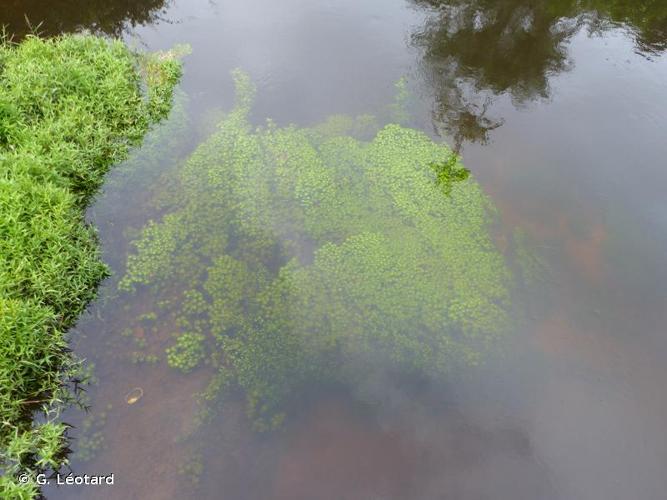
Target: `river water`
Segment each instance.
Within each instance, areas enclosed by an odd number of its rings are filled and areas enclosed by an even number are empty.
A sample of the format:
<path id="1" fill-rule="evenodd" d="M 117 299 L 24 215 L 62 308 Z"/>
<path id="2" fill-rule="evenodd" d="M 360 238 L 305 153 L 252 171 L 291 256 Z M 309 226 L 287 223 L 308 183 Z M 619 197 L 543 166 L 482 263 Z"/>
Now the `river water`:
<path id="1" fill-rule="evenodd" d="M 667 490 L 667 197 L 667 140 L 667 7 L 660 1 L 385 0 L 339 1 L 196 0 L 107 2 L 11 2 L 1 8 L 0 22 L 19 35 L 27 33 L 26 18 L 46 35 L 86 29 L 121 36 L 141 50 L 166 50 L 178 44 L 189 44 L 177 108 L 163 128 L 170 139 L 168 149 L 161 142 L 159 128 L 133 160 L 115 170 L 88 216 L 99 228 L 105 258 L 115 272 L 71 336 L 75 351 L 95 365 L 96 384 L 89 387 L 90 413 L 72 410 L 65 418 L 74 425 L 71 466 L 76 474 L 114 474 L 114 487 L 46 487 L 49 499 L 325 499 L 662 500 Z M 452 374 L 444 384 L 408 387 L 370 380 L 365 385 L 366 400 L 344 387 L 313 387 L 303 394 L 282 431 L 259 435 L 250 428 L 242 404 L 232 402 L 195 432 L 197 404 L 193 395 L 205 389 L 209 375 L 204 368 L 185 375 L 159 363 L 136 363 L 137 344 L 149 353 L 154 342 L 159 351 L 168 332 L 150 331 L 146 321 L 131 319 L 151 309 L 115 291 L 138 228 L 162 215 L 148 201 L 167 188 L 160 175 L 177 167 L 209 133 L 234 100 L 232 69 L 241 67 L 258 87 L 252 120 L 311 126 L 334 114 L 384 114 L 396 95 L 395 82 L 406 78 L 411 126 L 453 146 L 499 211 L 493 241 L 506 254 L 518 229 L 538 255 L 542 273 L 536 286 L 516 292 L 523 316 L 498 353 L 477 369 Z M 144 397 L 128 406 L 125 395 L 140 386 Z M 82 442 L 92 449 L 90 455 L 75 452 Z"/>

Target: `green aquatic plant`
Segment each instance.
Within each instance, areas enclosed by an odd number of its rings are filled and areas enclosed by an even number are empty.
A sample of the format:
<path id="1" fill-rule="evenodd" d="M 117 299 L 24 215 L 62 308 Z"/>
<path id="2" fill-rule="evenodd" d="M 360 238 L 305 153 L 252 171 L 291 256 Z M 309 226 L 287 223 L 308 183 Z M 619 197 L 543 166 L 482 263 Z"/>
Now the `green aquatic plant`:
<path id="1" fill-rule="evenodd" d="M 105 443 L 104 428 L 107 421 L 108 413 L 113 408 L 112 404 L 107 404 L 105 410 L 86 416 L 81 425 L 79 434 L 75 448 L 75 454 L 77 459 L 85 462 L 92 460 L 100 450 L 105 448 Z"/>
<path id="2" fill-rule="evenodd" d="M 217 370 L 202 398 L 210 401 L 234 386 L 244 392 L 248 414 L 258 431 L 278 427 L 285 418 L 290 397 L 312 381 L 339 381 L 353 386 L 381 370 L 441 379 L 455 366 L 477 364 L 508 324 L 510 274 L 488 235 L 494 208 L 454 152 L 420 132 L 393 123 L 379 128 L 372 119 L 335 117 L 314 128 L 279 127 L 269 120 L 265 127 L 254 128 L 247 120 L 255 90 L 247 75 L 236 71 L 237 105 L 220 123 L 216 132 L 198 147 L 179 172 L 168 210 L 161 220 L 150 222 L 137 240 L 119 288 L 132 293 L 145 293 L 165 306 L 158 316 L 182 329 L 183 333 L 170 352 L 170 364 L 189 369 L 206 355 L 210 366 Z"/>
<path id="3" fill-rule="evenodd" d="M 186 459 L 179 465 L 179 474 L 186 478 L 193 486 L 198 484 L 200 481 L 201 475 L 204 469 L 203 459 L 200 453 L 190 453 Z"/>
<path id="4" fill-rule="evenodd" d="M 203 343 L 205 339 L 204 335 L 196 333 L 183 333 L 178 336 L 176 343 L 172 346 L 166 349 L 167 359 L 169 366 L 180 369 L 183 373 L 188 373 L 198 366 L 201 361 L 205 358 L 205 351 Z"/>
<path id="5" fill-rule="evenodd" d="M 430 164 L 436 175 L 436 181 L 442 188 L 444 193 L 448 195 L 450 194 L 452 185 L 455 182 L 459 182 L 468 179 L 470 171 L 461 165 L 457 157 L 453 155 L 451 158 L 444 162 Z"/>
<path id="6" fill-rule="evenodd" d="M 395 87 L 396 92 L 394 100 L 390 107 L 391 120 L 401 125 L 405 125 L 410 121 L 409 106 L 410 93 L 408 89 L 408 78 L 403 77 L 396 82 Z"/>
<path id="7" fill-rule="evenodd" d="M 122 43 L 89 36 L 67 36 L 44 40 L 30 36 L 18 45 L 0 41 L 0 381 L 0 448 L 0 498 L 29 498 L 37 492 L 34 482 L 17 483 L 14 478 L 22 472 L 33 474 L 44 469 L 56 469 L 66 461 L 66 425 L 58 421 L 60 412 L 76 395 L 67 386 L 81 374 L 68 348 L 65 333 L 94 296 L 98 282 L 108 273 L 99 256 L 95 231 L 85 223 L 83 211 L 96 192 L 110 166 L 125 158 L 130 147 L 139 143 L 151 124 L 164 115 L 170 106 L 172 90 L 180 74 L 180 63 L 169 54 L 141 55 L 131 52 Z"/>
<path id="8" fill-rule="evenodd" d="M 147 354 L 142 351 L 134 351 L 130 353 L 130 359 L 133 364 L 137 364 L 144 363 L 152 365 L 159 363 L 160 359 L 158 355 L 152 354 Z"/>

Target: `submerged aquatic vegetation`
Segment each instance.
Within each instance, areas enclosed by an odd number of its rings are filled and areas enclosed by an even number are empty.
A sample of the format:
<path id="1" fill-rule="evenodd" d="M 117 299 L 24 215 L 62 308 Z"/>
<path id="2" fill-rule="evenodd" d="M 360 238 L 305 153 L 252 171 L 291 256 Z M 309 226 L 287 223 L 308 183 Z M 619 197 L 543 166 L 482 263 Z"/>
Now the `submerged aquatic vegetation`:
<path id="1" fill-rule="evenodd" d="M 196 333 L 184 333 L 179 335 L 175 344 L 166 350 L 168 363 L 172 367 L 177 368 L 186 373 L 194 369 L 205 357 L 204 341 L 205 339 L 204 335 Z"/>
<path id="2" fill-rule="evenodd" d="M 456 364 L 476 364 L 508 324 L 509 272 L 488 234 L 493 207 L 453 151 L 418 131 L 395 124 L 375 128 L 368 142 L 350 134 L 363 129 L 365 137 L 374 120 L 337 119 L 312 128 L 280 127 L 269 121 L 265 127 L 253 128 L 247 118 L 255 91 L 246 74 L 236 71 L 237 104 L 207 141 L 201 144 L 179 172 L 180 188 L 173 191 L 168 214 L 144 228 L 119 286 L 126 291 L 152 294 L 154 303 L 168 304 L 159 316 L 182 328 L 181 340 L 169 351 L 170 364 L 192 370 L 207 352 L 209 364 L 218 370 L 204 396 L 212 400 L 234 385 L 245 393 L 249 416 L 259 431 L 274 428 L 284 420 L 288 399 L 312 380 L 337 381 L 354 385 L 381 370 L 441 378 Z"/>
<path id="3" fill-rule="evenodd" d="M 431 163 L 430 165 L 436 174 L 437 182 L 442 188 L 444 193 L 448 195 L 450 194 L 453 183 L 465 180 L 469 177 L 470 171 L 464 167 L 458 165 L 457 157 L 453 155 L 451 158 L 444 162 L 438 163 Z"/>
<path id="4" fill-rule="evenodd" d="M 78 438 L 76 442 L 76 449 L 75 453 L 78 460 L 85 461 L 91 461 L 99 451 L 105 448 L 105 438 L 103 430 L 106 424 L 108 412 L 112 410 L 113 406 L 107 403 L 106 409 L 95 414 L 88 415 L 83 421 Z"/>
<path id="5" fill-rule="evenodd" d="M 180 63 L 168 55 L 139 56 L 120 43 L 89 36 L 67 36 L 48 40 L 29 37 L 20 44 L 0 43 L 0 381 L 0 471 L 0 497 L 5 498 L 28 498 L 38 493 L 34 482 L 19 484 L 13 479 L 18 473 L 58 468 L 66 459 L 66 425 L 57 421 L 60 410 L 73 396 L 67 384 L 76 374 L 76 364 L 67 348 L 65 333 L 94 296 L 97 284 L 108 272 L 99 257 L 95 231 L 84 222 L 83 212 L 111 165 L 125 158 L 130 147 L 139 143 L 151 124 L 169 110 L 173 88 L 180 75 Z"/>

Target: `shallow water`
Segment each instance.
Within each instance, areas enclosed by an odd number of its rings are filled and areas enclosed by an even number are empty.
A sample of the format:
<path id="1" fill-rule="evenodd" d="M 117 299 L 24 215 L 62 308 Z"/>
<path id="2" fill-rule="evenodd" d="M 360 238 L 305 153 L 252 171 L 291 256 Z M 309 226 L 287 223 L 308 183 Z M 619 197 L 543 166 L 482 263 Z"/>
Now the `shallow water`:
<path id="1" fill-rule="evenodd" d="M 394 384 L 385 379 L 369 380 L 360 388 L 314 386 L 302 395 L 283 431 L 263 436 L 252 432 L 241 403 L 229 403 L 196 436 L 188 438 L 198 408 L 192 395 L 205 388 L 209 375 L 204 368 L 184 376 L 163 363 L 131 363 L 139 337 L 158 353 L 171 334 L 131 320 L 154 305 L 118 295 L 114 278 L 103 286 L 100 298 L 73 333 L 75 350 L 94 363 L 99 384 L 90 388 L 91 412 L 106 445 L 85 462 L 73 454 L 72 469 L 77 473 L 115 473 L 114 487 L 49 487 L 47 498 L 416 499 L 662 499 L 667 488 L 667 396 L 666 337 L 667 203 L 664 198 L 667 109 L 666 13 L 659 3 L 640 2 L 650 15 L 638 16 L 611 2 L 373 1 L 177 1 L 169 3 L 149 2 L 86 4 L 70 11 L 16 3 L 0 11 L 0 22 L 24 32 L 23 9 L 33 24 L 46 15 L 42 29 L 47 33 L 85 28 L 123 34 L 130 43 L 153 51 L 186 42 L 193 48 L 185 63 L 183 109 L 172 116 L 168 155 L 151 153 L 150 140 L 134 161 L 114 172 L 89 217 L 98 225 L 107 262 L 121 275 L 137 228 L 162 214 L 148 200 L 168 188 L 158 175 L 178 166 L 207 135 L 235 98 L 230 71 L 238 66 L 248 72 L 258 88 L 253 120 L 310 126 L 333 114 L 387 114 L 399 77 L 408 77 L 410 124 L 457 147 L 469 169 L 498 208 L 500 222 L 493 231 L 497 248 L 510 258 L 517 227 L 543 263 L 537 284 L 516 294 L 524 318 L 483 367 L 452 374 L 444 384 Z M 187 464 L 203 467 L 198 485 L 179 472 Z M 72 437 L 82 438 L 82 414 L 73 410 L 66 420 L 77 426 Z M 125 394 L 139 385 L 145 394 L 136 404 L 126 405 Z M 586 6 L 612 12 L 614 24 L 584 10 Z M 120 335 L 129 326 L 133 337 Z"/>

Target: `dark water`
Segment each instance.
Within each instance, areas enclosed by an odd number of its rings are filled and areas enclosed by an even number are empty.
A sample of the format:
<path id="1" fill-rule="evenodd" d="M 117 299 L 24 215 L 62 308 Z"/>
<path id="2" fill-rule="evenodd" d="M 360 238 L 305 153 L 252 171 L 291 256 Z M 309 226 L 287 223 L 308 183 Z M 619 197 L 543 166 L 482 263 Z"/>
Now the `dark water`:
<path id="1" fill-rule="evenodd" d="M 106 443 L 88 462 L 72 456 L 73 471 L 115 475 L 115 486 L 46 488 L 47 498 L 412 499 L 576 499 L 589 500 L 664 499 L 667 491 L 667 364 L 667 226 L 666 169 L 667 93 L 667 3 L 660 1 L 359 1 L 320 2 L 293 0 L 108 2 L 12 2 L 2 5 L 0 20 L 20 35 L 26 32 L 25 17 L 47 34 L 84 29 L 122 35 L 133 45 L 155 51 L 183 43 L 191 44 L 183 81 L 185 122 L 174 119 L 172 135 L 180 138 L 166 157 L 140 153 L 130 167 L 116 170 L 90 216 L 100 228 L 106 259 L 122 274 L 132 235 L 153 216 L 146 201 L 163 188 L 157 177 L 191 152 L 234 98 L 230 70 L 243 67 L 258 86 L 254 117 L 309 126 L 332 114 L 383 114 L 395 95 L 394 82 L 407 76 L 413 125 L 459 149 L 466 164 L 499 209 L 500 225 L 494 240 L 505 253 L 517 227 L 538 251 L 547 271 L 538 286 L 520 298 L 526 314 L 497 356 L 478 370 L 453 375 L 446 385 L 408 388 L 370 379 L 365 385 L 366 400 L 351 396 L 344 388 L 313 388 L 282 433 L 259 437 L 249 428 L 241 405 L 228 405 L 204 430 L 205 439 L 188 437 L 197 408 L 192 396 L 206 385 L 206 373 L 180 375 L 165 364 L 132 364 L 133 342 L 119 334 L 145 305 L 118 296 L 112 279 L 75 333 L 75 349 L 95 363 L 99 384 L 90 389 L 94 427 Z M 135 386 L 143 387 L 144 396 L 136 405 L 126 405 L 125 396 Z M 202 469 L 198 485 L 178 471 L 188 466 Z M 82 415 L 73 411 L 68 420 L 82 429 Z M 135 336 L 144 336 L 142 324 L 130 324 Z M 145 334 L 148 343 L 168 333 Z"/>

